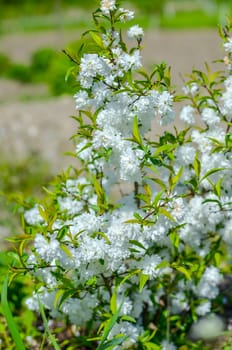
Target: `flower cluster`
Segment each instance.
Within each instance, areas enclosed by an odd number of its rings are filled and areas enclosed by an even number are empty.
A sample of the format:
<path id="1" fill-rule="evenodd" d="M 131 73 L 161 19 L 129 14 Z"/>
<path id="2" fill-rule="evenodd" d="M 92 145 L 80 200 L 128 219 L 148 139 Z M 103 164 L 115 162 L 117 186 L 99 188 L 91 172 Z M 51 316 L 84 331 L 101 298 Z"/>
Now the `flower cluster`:
<path id="1" fill-rule="evenodd" d="M 68 173 L 59 178 L 49 205 L 42 202 L 24 214 L 29 228 L 34 227 L 35 234 L 33 248 L 26 261 L 26 265 L 43 286 L 26 302 L 31 309 L 38 310 L 38 297 L 53 317 L 68 318 L 70 322 L 81 327 L 91 321 L 94 329 L 111 313 L 118 311 L 118 317 L 108 335 L 108 341 L 116 339 L 119 334 L 124 335 L 113 349 L 131 349 L 138 344 L 149 350 L 149 341 L 160 349 L 175 349 L 183 344 L 183 337 L 177 329 L 179 323 L 182 332 L 187 333 L 191 326 L 190 313 L 196 318 L 210 313 L 224 275 L 216 258 L 219 248 L 226 252 L 232 249 L 232 213 L 231 209 L 232 197 L 232 137 L 230 131 L 231 124 L 232 98 L 231 92 L 232 76 L 228 75 L 222 92 L 207 85 L 204 76 L 198 72 L 183 90 L 190 102 L 182 108 L 180 117 L 189 127 L 176 133 L 166 132 L 155 141 L 149 139 L 147 135 L 154 117 L 163 125 L 173 121 L 175 114 L 173 108 L 175 98 L 171 92 L 169 76 L 164 65 L 156 66 L 150 77 L 145 71 L 141 62 L 140 45 L 144 32 L 139 26 L 131 26 L 127 36 L 136 40 L 136 47 L 128 50 L 120 34 L 115 28 L 115 23 L 132 19 L 133 13 L 118 7 L 114 0 L 102 0 L 100 7 L 94 15 L 96 21 L 107 21 L 111 26 L 101 26 L 90 35 L 96 46 L 95 51 L 81 55 L 77 75 L 80 88 L 74 96 L 78 113 L 79 128 L 75 136 L 77 142 L 76 153 L 81 165 L 76 177 Z M 159 330 L 150 337 L 146 335 L 152 325 Z M 229 37 L 224 48 L 231 53 L 231 45 Z M 201 119 L 202 127 L 194 127 L 196 117 Z M 116 310 L 112 307 L 115 294 L 116 298 Z M 206 85 L 207 96 L 201 94 Z"/>

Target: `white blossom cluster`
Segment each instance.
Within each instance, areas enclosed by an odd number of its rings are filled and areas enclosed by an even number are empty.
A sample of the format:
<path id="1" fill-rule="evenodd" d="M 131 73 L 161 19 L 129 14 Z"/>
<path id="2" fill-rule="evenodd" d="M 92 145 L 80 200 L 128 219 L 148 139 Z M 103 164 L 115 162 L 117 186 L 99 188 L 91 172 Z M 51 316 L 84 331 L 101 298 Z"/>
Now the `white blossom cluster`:
<path id="1" fill-rule="evenodd" d="M 144 331 L 143 318 L 146 311 L 151 323 L 159 307 L 169 299 L 168 306 L 172 315 L 193 310 L 199 317 L 211 312 L 212 301 L 217 297 L 223 277 L 218 268 L 210 262 L 207 266 L 198 266 L 198 262 L 207 258 L 214 243 L 214 238 L 219 237 L 232 251 L 232 154 L 227 150 L 228 130 L 222 125 L 222 121 L 231 122 L 232 113 L 232 76 L 226 78 L 225 87 L 217 107 L 210 104 L 200 110 L 200 116 L 207 128 L 190 128 L 188 142 L 181 143 L 173 148 L 174 156 L 167 160 L 169 167 L 156 168 L 154 178 L 150 174 L 152 167 L 152 156 L 156 151 L 154 144 L 148 142 L 146 148 L 132 140 L 133 127 L 136 117 L 142 145 L 146 143 L 146 137 L 154 117 L 159 117 L 162 125 L 173 120 L 173 96 L 168 90 L 148 85 L 137 85 L 131 80 L 132 72 L 142 67 L 139 47 L 128 52 L 124 47 L 116 31 L 106 31 L 100 38 L 104 46 L 103 53 L 83 54 L 77 79 L 81 87 L 75 96 L 76 107 L 79 112 L 87 111 L 95 114 L 94 127 L 86 138 L 81 133 L 75 150 L 86 171 L 86 176 L 63 180 L 54 196 L 54 204 L 57 214 L 52 223 L 46 221 L 42 214 L 45 208 L 37 206 L 24 214 L 27 223 L 36 227 L 33 251 L 28 258 L 27 264 L 44 283 L 38 292 L 41 301 L 54 317 L 68 317 L 71 323 L 81 326 L 90 320 L 97 320 L 100 313 L 109 313 L 109 302 L 116 282 L 131 273 L 133 277 L 119 287 L 117 304 L 121 306 L 120 315 L 135 317 L 136 322 L 118 321 L 108 336 L 111 340 L 116 334 L 125 334 L 128 338 L 114 349 L 132 348 Z M 135 190 L 121 197 L 118 202 L 99 213 L 99 186 L 108 198 L 113 185 L 118 185 L 124 181 L 138 185 L 141 196 L 145 195 L 143 189 L 150 188 L 152 193 L 147 206 L 143 206 Z M 123 22 L 133 17 L 131 12 L 117 7 L 114 0 L 102 0 L 100 10 L 105 17 L 109 16 L 118 10 Z M 179 267 L 176 262 L 179 256 L 185 256 L 186 248 L 197 260 L 195 271 L 188 280 L 186 270 Z M 186 105 L 180 113 L 180 118 L 189 125 L 194 125 L 198 110 L 192 105 Z M 180 178 L 174 189 L 159 192 L 153 180 L 158 176 L 168 190 L 170 185 L 170 166 L 176 176 L 181 172 Z M 139 26 L 132 26 L 128 32 L 129 37 L 140 41 L 144 32 Z M 194 98 L 200 89 L 195 82 L 185 88 L 185 93 Z M 175 345 L 164 338 L 160 341 L 161 349 L 176 349 Z M 31 309 L 39 309 L 36 294 L 26 302 Z M 71 291 L 70 295 L 62 301 L 62 291 L 65 283 Z M 140 293 L 139 288 L 141 276 L 147 276 L 147 283 Z M 162 282 L 168 280 L 171 286 L 168 294 Z M 220 184 L 220 192 L 215 192 L 213 184 Z M 198 180 L 197 191 L 191 188 Z M 220 146 L 222 151 L 214 152 L 216 146 Z M 228 39 L 227 51 L 232 49 Z M 152 206 L 156 202 L 158 207 Z"/>

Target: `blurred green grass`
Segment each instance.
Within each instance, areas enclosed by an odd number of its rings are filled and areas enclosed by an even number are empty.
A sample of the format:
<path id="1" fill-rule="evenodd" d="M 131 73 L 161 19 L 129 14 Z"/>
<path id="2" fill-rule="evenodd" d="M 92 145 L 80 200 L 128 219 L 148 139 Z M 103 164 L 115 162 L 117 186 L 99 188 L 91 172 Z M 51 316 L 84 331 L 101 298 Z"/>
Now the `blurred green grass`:
<path id="1" fill-rule="evenodd" d="M 91 12 L 98 7 L 100 1 L 96 0 L 87 0 L 83 1 L 79 0 L 53 0 L 49 1 L 41 0 L 39 2 L 34 0 L 22 0 L 19 2 L 12 0 L 8 1 L 4 0 L 0 0 L 0 32 L 3 34 L 11 32 L 28 32 L 57 29 L 80 29 L 84 30 L 88 28 L 91 21 Z M 157 27 L 168 29 L 200 28 L 216 26 L 232 14 L 232 2 L 229 0 L 207 0 L 203 1 L 197 0 L 161 0 L 130 0 L 126 1 L 121 1 L 122 7 L 134 9 L 136 14 L 136 22 L 146 29 Z M 127 27 L 133 22 L 124 25 Z"/>

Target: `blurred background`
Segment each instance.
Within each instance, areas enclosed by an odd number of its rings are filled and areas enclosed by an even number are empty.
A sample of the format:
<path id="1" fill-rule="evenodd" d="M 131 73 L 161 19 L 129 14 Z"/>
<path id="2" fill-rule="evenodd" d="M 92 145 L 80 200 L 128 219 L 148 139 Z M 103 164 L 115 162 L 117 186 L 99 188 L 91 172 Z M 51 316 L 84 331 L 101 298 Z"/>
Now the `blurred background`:
<path id="1" fill-rule="evenodd" d="M 94 0 L 0 0 L 0 191 L 8 195 L 15 192 L 30 195 L 38 194 L 41 187 L 49 181 L 55 173 L 61 171 L 74 160 L 64 155 L 64 151 L 73 151 L 73 146 L 69 139 L 75 131 L 75 122 L 69 116 L 76 114 L 73 96 L 75 89 L 73 85 L 65 81 L 65 74 L 72 64 L 62 52 L 65 47 L 74 50 L 82 32 L 91 27 L 91 12 L 99 6 L 99 2 Z M 135 19 L 126 25 L 140 24 L 145 30 L 145 36 L 143 44 L 143 59 L 145 67 L 149 69 L 155 63 L 167 62 L 172 68 L 173 83 L 178 91 L 185 75 L 193 68 L 203 69 L 205 61 L 210 62 L 224 56 L 218 32 L 218 25 L 224 24 L 232 12 L 232 0 L 131 0 L 122 2 L 121 6 L 135 10 Z M 0 197 L 0 235 L 7 235 L 14 230 L 15 224 L 10 213 L 13 205 L 6 203 L 6 197 Z"/>

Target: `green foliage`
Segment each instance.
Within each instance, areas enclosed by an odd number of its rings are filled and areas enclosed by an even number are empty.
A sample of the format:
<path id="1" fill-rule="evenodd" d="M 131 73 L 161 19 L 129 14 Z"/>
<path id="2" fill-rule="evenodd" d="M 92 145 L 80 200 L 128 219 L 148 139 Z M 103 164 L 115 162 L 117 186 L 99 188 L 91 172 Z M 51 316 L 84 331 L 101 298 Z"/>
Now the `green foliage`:
<path id="1" fill-rule="evenodd" d="M 66 76 L 68 71 L 73 67 L 73 63 L 62 53 L 56 55 L 55 59 L 51 62 L 50 68 L 47 72 L 47 83 L 48 83 L 51 94 L 57 96 L 64 94 L 74 94 L 76 90 L 76 80 L 74 74 L 70 74 L 67 82 Z"/>
<path id="2" fill-rule="evenodd" d="M 7 298 L 8 280 L 8 275 L 5 279 L 2 289 L 1 298 L 1 302 L 3 313 L 6 319 L 9 329 L 10 332 L 17 348 L 19 350 L 25 350 L 25 349 L 16 324 L 13 318 L 8 302 Z"/>
<path id="3" fill-rule="evenodd" d="M 136 6 L 139 10 L 151 15 L 151 14 L 155 15 L 156 14 L 162 15 L 164 11 L 167 0 L 159 1 L 161 0 L 152 0 L 154 1 L 146 0 L 131 0 L 131 3 Z"/>
<path id="4" fill-rule="evenodd" d="M 5 75 L 8 70 L 10 65 L 10 61 L 9 57 L 2 53 L 0 53 L 0 75 Z"/>
<path id="5" fill-rule="evenodd" d="M 31 66 L 32 72 L 36 75 L 42 75 L 42 78 L 44 78 L 51 67 L 52 63 L 56 58 L 56 53 L 53 49 L 49 48 L 43 48 L 34 52 L 31 57 Z"/>
<path id="6" fill-rule="evenodd" d="M 0 160 L 0 171 L 1 175 L 0 180 L 0 192 L 2 193 L 9 194 L 17 192 L 18 193 L 23 193 L 23 195 L 27 197 L 33 194 L 36 195 L 41 192 L 41 184 L 47 184 L 51 179 L 51 173 L 48 162 L 40 157 L 38 154 L 34 153 L 24 159 L 14 159 L 10 160 L 3 157 Z"/>
<path id="7" fill-rule="evenodd" d="M 32 82 L 32 75 L 30 67 L 27 66 L 27 65 L 15 63 L 11 63 L 7 71 L 7 74 L 6 74 L 8 78 L 13 79 L 19 81 L 23 83 L 28 83 Z"/>
<path id="8" fill-rule="evenodd" d="M 172 29 L 182 29 L 182 30 L 186 28 L 199 28 L 216 27 L 218 24 L 218 14 L 216 13 L 205 13 L 204 11 L 200 10 L 197 10 L 193 11 L 187 11 L 183 12 L 179 11 L 174 15 L 176 16 L 163 16 L 160 21 L 160 26 L 161 28 Z"/>
<path id="9" fill-rule="evenodd" d="M 11 62 L 9 58 L 1 53 L 0 58 L 0 76 L 6 78 L 15 80 L 26 84 L 31 83 L 35 84 L 38 83 L 44 83 L 48 85 L 51 95 L 74 94 L 76 84 L 76 80 L 74 74 L 70 74 L 66 80 L 67 73 L 73 66 L 73 62 L 63 53 L 55 52 L 57 51 L 47 48 L 43 48 L 45 49 L 40 49 L 32 54 L 31 63 L 27 65 Z"/>

